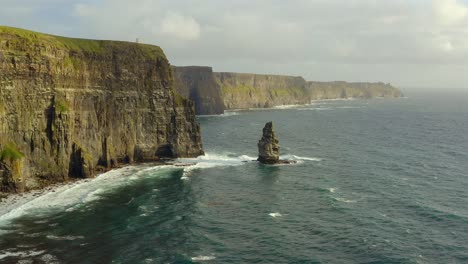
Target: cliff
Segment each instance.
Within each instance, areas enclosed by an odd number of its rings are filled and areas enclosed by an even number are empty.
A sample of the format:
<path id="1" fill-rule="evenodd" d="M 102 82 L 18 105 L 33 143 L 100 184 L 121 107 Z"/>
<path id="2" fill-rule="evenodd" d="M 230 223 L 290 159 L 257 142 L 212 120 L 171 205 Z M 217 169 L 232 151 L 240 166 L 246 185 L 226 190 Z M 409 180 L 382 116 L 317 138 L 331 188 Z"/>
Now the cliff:
<path id="1" fill-rule="evenodd" d="M 175 82 L 175 87 L 178 92 L 191 100 L 195 103 L 195 109 L 197 114 L 204 115 L 223 114 L 225 109 L 221 94 L 221 90 L 216 80 L 211 67 L 190 66 L 186 67 L 178 67 L 172 66 Z"/>
<path id="2" fill-rule="evenodd" d="M 73 39 L 48 35 L 7 27 L 0 26 L 0 189 L 4 192 L 23 191 L 70 179 L 91 177 L 97 172 L 128 163 L 150 161 L 168 158 L 197 156 L 203 153 L 201 143 L 199 126 L 196 122 L 193 104 L 174 91 L 171 68 L 163 52 L 159 47 L 126 42 Z"/>
<path id="3" fill-rule="evenodd" d="M 385 98 L 395 98 L 403 96 L 400 90 L 394 87 L 389 84 L 380 83 L 359 83 L 337 82 L 308 82 L 308 86 L 309 94 L 311 100 L 330 99 L 360 98 L 376 98 L 380 97 Z"/>
<path id="4" fill-rule="evenodd" d="M 189 67 L 173 67 L 177 91 L 194 101 L 196 108 L 196 113 L 201 115 L 208 114 L 221 114 L 226 109 L 236 109 L 265 108 L 283 105 L 309 104 L 312 100 L 329 99 L 362 98 L 371 98 L 382 97 L 389 98 L 402 97 L 402 92 L 389 84 L 377 83 L 320 82 L 308 81 L 301 77 L 274 75 L 268 75 L 241 73 L 213 72 L 211 67 L 203 67 L 191 66 Z"/>
<path id="5" fill-rule="evenodd" d="M 273 75 L 247 74 L 245 73 L 214 73 L 215 77 L 221 88 L 221 92 L 225 107 L 229 109 L 267 108 L 280 105 L 301 104 L 309 103 L 308 92 L 306 86 L 306 81 L 301 77 Z"/>

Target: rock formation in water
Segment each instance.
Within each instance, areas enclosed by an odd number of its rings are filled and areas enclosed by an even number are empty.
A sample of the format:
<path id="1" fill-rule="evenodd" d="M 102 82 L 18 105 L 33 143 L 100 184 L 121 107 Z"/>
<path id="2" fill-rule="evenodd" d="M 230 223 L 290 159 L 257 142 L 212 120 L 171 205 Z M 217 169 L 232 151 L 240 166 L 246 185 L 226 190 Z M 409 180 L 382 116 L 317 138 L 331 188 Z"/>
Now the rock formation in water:
<path id="1" fill-rule="evenodd" d="M 175 87 L 179 93 L 193 101 L 195 105 L 195 110 L 198 115 L 204 115 L 223 114 L 225 109 L 221 94 L 221 88 L 216 80 L 211 67 L 190 66 L 186 67 L 176 67 L 172 67 L 174 73 Z"/>
<path id="2" fill-rule="evenodd" d="M 258 108 L 266 108 L 284 105 L 298 105 L 307 104 L 314 100 L 326 99 L 371 98 L 379 97 L 392 98 L 401 97 L 402 93 L 390 84 L 378 83 L 320 82 L 308 82 L 304 78 L 292 76 L 270 75 L 239 73 L 213 73 L 210 67 L 173 67 L 178 91 L 195 102 L 197 114 L 219 114 L 224 110 Z"/>
<path id="3" fill-rule="evenodd" d="M 258 143 L 258 150 L 259 152 L 258 161 L 264 164 L 274 164 L 279 163 L 279 151 L 280 147 L 279 142 L 275 134 L 273 126 L 273 122 L 268 122 L 263 129 L 262 137 Z"/>
<path id="4" fill-rule="evenodd" d="M 91 177 L 97 172 L 133 162 L 155 161 L 163 158 L 192 157 L 203 154 L 199 126 L 196 121 L 193 104 L 174 91 L 171 67 L 162 50 L 156 46 L 124 42 L 75 39 L 54 36 L 0 26 L 0 190 L 4 192 L 23 191 L 70 179 Z"/>

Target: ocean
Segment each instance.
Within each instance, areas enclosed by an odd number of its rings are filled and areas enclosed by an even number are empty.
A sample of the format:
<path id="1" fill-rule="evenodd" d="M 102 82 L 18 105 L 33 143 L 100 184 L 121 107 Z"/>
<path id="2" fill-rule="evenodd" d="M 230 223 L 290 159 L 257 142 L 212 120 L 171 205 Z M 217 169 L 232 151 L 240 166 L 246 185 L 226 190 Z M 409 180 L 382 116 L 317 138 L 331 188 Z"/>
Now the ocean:
<path id="1" fill-rule="evenodd" d="M 0 204 L 0 263 L 468 263 L 468 92 L 422 92 L 415 90 L 402 99 L 346 100 L 317 101 L 305 106 L 288 106 L 272 109 L 228 112 L 224 115 L 199 117 L 206 156 L 192 159 L 180 159 L 175 162 L 186 166 L 171 165 L 155 167 L 150 164 L 135 165 L 111 171 L 96 178 L 54 188 L 44 193 L 27 194 Z M 294 165 L 267 166 L 256 163 L 257 147 L 264 124 L 273 120 L 280 143 L 282 158 L 298 161 Z"/>

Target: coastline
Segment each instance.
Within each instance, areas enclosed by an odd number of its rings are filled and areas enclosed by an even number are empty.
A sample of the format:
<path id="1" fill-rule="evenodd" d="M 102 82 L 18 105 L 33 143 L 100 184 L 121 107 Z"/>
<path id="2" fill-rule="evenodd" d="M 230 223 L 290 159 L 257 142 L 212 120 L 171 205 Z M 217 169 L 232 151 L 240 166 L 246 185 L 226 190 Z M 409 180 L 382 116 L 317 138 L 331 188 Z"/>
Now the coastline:
<path id="1" fill-rule="evenodd" d="M 43 188 L 30 190 L 22 193 L 1 193 L 2 197 L 0 199 L 0 225 L 3 221 L 17 218 L 14 214 L 15 211 L 24 209 L 30 203 L 37 199 L 43 198 L 50 194 L 65 192 L 82 186 L 86 184 L 92 184 L 96 181 L 102 180 L 105 177 L 120 176 L 124 178 L 131 172 L 144 168 L 143 170 L 147 169 L 172 168 L 181 167 L 174 163 L 169 163 L 145 163 L 131 164 L 118 167 L 103 172 L 92 178 L 78 179 L 74 179 L 49 185 Z M 82 196 L 82 200 L 86 198 Z"/>
<path id="2" fill-rule="evenodd" d="M 256 111 L 279 110 L 283 110 L 299 108 L 316 105 L 322 102 L 324 103 L 329 102 L 351 101 L 355 101 L 359 100 L 368 101 L 377 99 L 378 100 L 384 100 L 391 99 L 389 100 L 398 99 L 406 99 L 409 97 L 379 97 L 367 98 L 352 97 L 348 98 L 326 99 L 320 99 L 312 100 L 306 104 L 300 104 L 280 105 L 271 107 L 263 108 L 246 108 L 232 109 L 228 109 L 224 110 L 224 114 L 216 115 L 196 115 L 200 117 L 219 116 L 223 116 L 227 114 L 225 113 L 232 113 L 246 111 Z"/>

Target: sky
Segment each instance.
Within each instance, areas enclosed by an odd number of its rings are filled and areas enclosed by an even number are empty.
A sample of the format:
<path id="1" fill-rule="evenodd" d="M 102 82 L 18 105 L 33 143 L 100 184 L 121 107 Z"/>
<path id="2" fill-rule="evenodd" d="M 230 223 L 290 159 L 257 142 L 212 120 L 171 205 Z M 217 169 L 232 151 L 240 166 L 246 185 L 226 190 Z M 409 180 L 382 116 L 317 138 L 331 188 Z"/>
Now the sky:
<path id="1" fill-rule="evenodd" d="M 459 88 L 468 90 L 468 0 L 237 0 L 233 1 L 209 0 L 0 0 L 0 25 L 14 26 L 52 34 L 74 37 L 134 41 L 138 38 L 142 42 L 161 46 L 173 65 L 197 65 L 212 66 L 215 71 L 263 73 L 302 76 L 307 80 L 324 81 L 380 81 L 404 87 L 439 88 Z"/>

